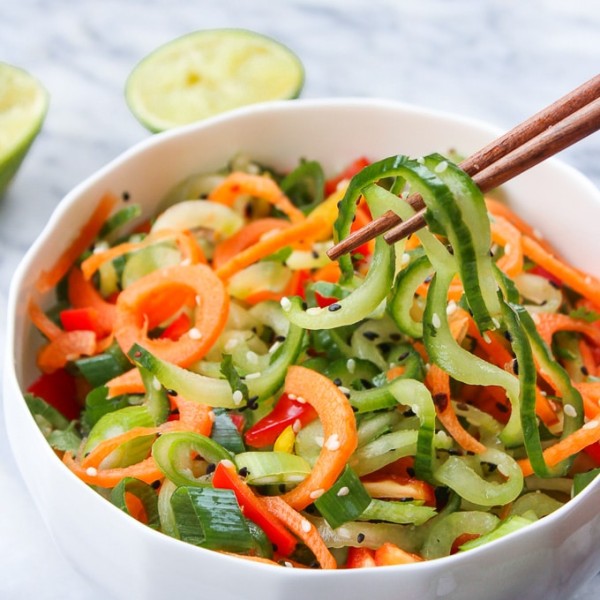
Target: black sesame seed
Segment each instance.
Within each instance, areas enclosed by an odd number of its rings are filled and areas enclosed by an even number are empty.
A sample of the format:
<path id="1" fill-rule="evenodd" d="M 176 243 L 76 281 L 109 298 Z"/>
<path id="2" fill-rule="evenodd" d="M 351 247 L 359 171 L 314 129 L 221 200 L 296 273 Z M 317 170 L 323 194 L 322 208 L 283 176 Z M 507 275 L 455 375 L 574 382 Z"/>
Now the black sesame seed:
<path id="1" fill-rule="evenodd" d="M 302 302 L 302 308 L 305 312 L 307 310 L 308 306 L 306 302 Z"/>
<path id="2" fill-rule="evenodd" d="M 511 336 L 510 332 L 506 331 L 504 334 L 504 338 L 505 337 L 507 341 L 512 342 L 512 334 Z"/>
<path id="3" fill-rule="evenodd" d="M 415 468 L 409 467 L 406 470 L 406 471 L 410 478 L 411 477 L 415 477 L 416 473 L 414 469 Z"/>
<path id="4" fill-rule="evenodd" d="M 214 463 L 208 463 L 207 467 L 206 468 L 206 474 L 210 474 L 214 472 L 216 468 L 216 464 Z"/>
<path id="5" fill-rule="evenodd" d="M 286 488 L 285 484 L 279 484 L 278 488 L 279 488 L 280 493 L 284 493 L 286 492 Z"/>
<path id="6" fill-rule="evenodd" d="M 519 371 L 519 367 L 518 360 L 515 358 L 512 363 L 512 369 L 515 375 L 518 375 Z"/>
<path id="7" fill-rule="evenodd" d="M 360 532 L 357 536 L 357 541 L 359 544 L 363 542 L 365 538 L 365 534 L 361 533 Z"/>
<path id="8" fill-rule="evenodd" d="M 248 468 L 244 466 L 238 470 L 238 475 L 242 477 L 247 477 L 249 473 L 249 472 Z"/>
<path id="9" fill-rule="evenodd" d="M 161 483 L 161 481 L 159 480 L 155 480 L 155 481 L 151 483 L 151 487 L 156 490 L 157 489 L 160 487 Z"/>
<path id="10" fill-rule="evenodd" d="M 330 312 L 334 312 L 341 309 L 343 307 L 338 303 L 334 303 L 330 305 L 329 304 L 328 309 Z"/>
<path id="11" fill-rule="evenodd" d="M 365 331 L 364 333 L 363 331 L 363 336 L 367 339 L 371 341 L 372 341 L 378 338 L 379 336 L 380 335 L 376 332 L 372 331 Z"/>
<path id="12" fill-rule="evenodd" d="M 443 412 L 447 408 L 449 399 L 447 394 L 443 393 L 436 393 L 433 397 L 434 404 L 439 410 Z"/>
<path id="13" fill-rule="evenodd" d="M 172 389 L 166 389 L 167 394 L 171 396 L 177 396 L 178 394 L 178 392 L 176 390 Z"/>
<path id="14" fill-rule="evenodd" d="M 509 408 L 505 405 L 499 402 L 497 402 L 496 405 L 497 410 L 500 412 L 504 413 L 508 413 L 509 412 Z"/>
<path id="15" fill-rule="evenodd" d="M 415 414 L 413 410 L 409 408 L 402 413 L 404 417 L 410 417 L 415 416 Z"/>
<path id="16" fill-rule="evenodd" d="M 424 281 L 426 283 L 432 282 L 431 281 L 433 277 L 431 276 L 427 276 Z"/>
<path id="17" fill-rule="evenodd" d="M 360 382 L 366 390 L 367 389 L 372 389 L 374 386 L 374 384 L 370 381 L 366 379 L 362 378 L 361 377 Z"/>
<path id="18" fill-rule="evenodd" d="M 126 202 L 130 200 L 130 196 L 129 192 L 125 191 L 123 191 L 122 194 L 122 200 Z"/>
<path id="19" fill-rule="evenodd" d="M 333 383 L 337 386 L 341 386 L 343 382 L 342 381 L 340 378 L 335 378 L 333 381 Z"/>
<path id="20" fill-rule="evenodd" d="M 581 366 L 580 370 L 581 372 L 584 376 L 588 376 L 589 375 L 589 371 L 587 367 L 584 365 L 585 366 Z"/>
<path id="21" fill-rule="evenodd" d="M 272 544 L 273 552 L 277 552 L 278 547 L 277 546 L 276 544 Z"/>
<path id="22" fill-rule="evenodd" d="M 318 259 L 320 256 L 319 252 L 316 249 L 312 249 L 311 253 L 313 258 L 316 259 Z"/>
<path id="23" fill-rule="evenodd" d="M 410 353 L 408 351 L 403 353 L 396 359 L 400 362 L 403 361 L 408 357 Z"/>
<path id="24" fill-rule="evenodd" d="M 397 333 L 391 333 L 389 336 L 392 341 L 400 341 L 402 337 L 401 334 Z"/>
<path id="25" fill-rule="evenodd" d="M 460 410 L 467 411 L 469 408 L 468 404 L 467 404 L 463 402 L 459 402 L 461 403 L 457 403 L 456 407 Z"/>
<path id="26" fill-rule="evenodd" d="M 277 335 L 274 339 L 275 342 L 284 342 L 286 339 L 286 337 L 282 335 Z"/>

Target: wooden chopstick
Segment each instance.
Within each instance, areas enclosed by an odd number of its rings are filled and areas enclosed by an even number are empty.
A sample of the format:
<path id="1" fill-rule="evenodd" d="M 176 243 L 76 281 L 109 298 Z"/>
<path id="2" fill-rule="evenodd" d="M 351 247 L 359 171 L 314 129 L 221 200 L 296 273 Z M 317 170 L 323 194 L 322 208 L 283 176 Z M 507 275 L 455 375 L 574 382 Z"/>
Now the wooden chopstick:
<path id="1" fill-rule="evenodd" d="M 483 192 L 487 192 L 587 136 L 600 129 L 600 75 L 597 75 L 571 92 L 534 115 L 460 163 L 460 167 L 471 176 Z M 333 260 L 385 232 L 384 239 L 389 243 L 395 242 L 425 226 L 423 214 L 424 203 L 419 194 L 409 196 L 409 201 L 417 213 L 410 219 L 403 222 L 400 217 L 391 211 L 350 235 L 331 248 L 326 254 Z"/>

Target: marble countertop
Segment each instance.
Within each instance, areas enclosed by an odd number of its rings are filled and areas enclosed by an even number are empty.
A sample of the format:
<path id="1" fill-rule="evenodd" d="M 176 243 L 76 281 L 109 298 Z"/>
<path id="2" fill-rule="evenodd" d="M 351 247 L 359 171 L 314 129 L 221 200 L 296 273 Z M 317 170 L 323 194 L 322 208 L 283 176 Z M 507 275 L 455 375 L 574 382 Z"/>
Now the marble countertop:
<path id="1" fill-rule="evenodd" d="M 600 4 L 595 0 L 528 0 L 472 0 L 401 2 L 397 0 L 221 0 L 217 3 L 206 0 L 102 0 L 22 0 L 0 3 L 0 60 L 21 66 L 39 77 L 51 94 L 51 103 L 45 126 L 7 194 L 0 202 L 0 355 L 4 354 L 5 307 L 10 279 L 16 265 L 46 223 L 57 203 L 72 187 L 134 143 L 149 135 L 133 118 L 124 101 L 123 88 L 126 77 L 136 62 L 158 45 L 194 29 L 218 27 L 246 27 L 278 38 L 299 54 L 307 70 L 303 97 L 369 96 L 396 99 L 486 120 L 505 130 L 597 73 L 600 62 Z M 6 442 L 3 418 L 0 414 L 0 597 L 7 600 L 35 597 L 39 600 L 105 600 L 105 596 L 81 577 L 58 553 L 20 478 Z M 600 134 L 563 153 L 562 157 L 600 186 Z M 600 576 L 588 583 L 572 600 L 591 600 L 600 596 Z"/>

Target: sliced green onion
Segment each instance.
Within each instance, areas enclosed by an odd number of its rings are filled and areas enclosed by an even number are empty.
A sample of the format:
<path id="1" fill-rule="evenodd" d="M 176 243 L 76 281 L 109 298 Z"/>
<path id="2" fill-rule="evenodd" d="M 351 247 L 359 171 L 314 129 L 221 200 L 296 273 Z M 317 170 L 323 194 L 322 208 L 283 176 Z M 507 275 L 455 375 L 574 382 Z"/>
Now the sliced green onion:
<path id="1" fill-rule="evenodd" d="M 99 238 L 105 238 L 111 235 L 120 227 L 141 215 L 141 206 L 137 204 L 130 204 L 120 209 L 106 220 L 99 233 Z"/>
<path id="2" fill-rule="evenodd" d="M 165 422 L 169 416 L 170 408 L 170 403 L 166 392 L 156 377 L 146 369 L 140 367 L 139 369 L 143 384 L 146 390 L 145 400 L 143 404 L 153 419 L 155 424 L 159 425 Z"/>
<path id="3" fill-rule="evenodd" d="M 437 512 L 435 508 L 416 504 L 409 502 L 388 501 L 376 499 L 372 499 L 369 505 L 357 519 L 363 521 L 383 521 L 400 524 L 413 524 L 419 526 L 436 516 Z"/>
<path id="4" fill-rule="evenodd" d="M 245 452 L 246 449 L 241 435 L 229 415 L 228 412 L 222 409 L 214 409 L 215 418 L 211 432 L 211 438 L 227 450 L 234 454 Z"/>
<path id="5" fill-rule="evenodd" d="M 97 445 L 106 440 L 117 436 L 137 427 L 152 427 L 156 424 L 145 406 L 128 406 L 102 416 L 91 430 L 83 449 L 84 455 L 92 451 Z M 128 466 L 146 458 L 156 435 L 143 435 L 122 444 L 103 461 L 105 467 Z"/>
<path id="6" fill-rule="evenodd" d="M 201 434 L 189 432 L 172 432 L 161 435 L 152 445 L 152 455 L 158 466 L 168 479 L 177 485 L 182 485 L 209 486 L 211 482 L 204 477 L 194 475 L 194 462 L 193 455 L 197 454 L 210 463 L 216 463 L 222 460 L 231 460 L 232 456 L 226 449 L 211 439 Z"/>
<path id="7" fill-rule="evenodd" d="M 336 528 L 345 523 L 359 518 L 371 502 L 371 498 L 356 474 L 350 467 L 346 466 L 344 470 L 333 486 L 313 503 L 332 528 Z"/>
<path id="8" fill-rule="evenodd" d="M 285 452 L 271 451 L 252 451 L 250 452 L 243 452 L 235 456 L 236 468 L 244 470 L 247 483 L 253 485 L 298 484 L 310 474 L 311 466 L 305 459 L 298 455 Z"/>
<path id="9" fill-rule="evenodd" d="M 180 539 L 201 547 L 237 553 L 246 553 L 254 547 L 255 543 L 232 490 L 191 487 L 183 486 L 177 489 L 171 496 L 171 504 L 179 533 Z"/>
<path id="10" fill-rule="evenodd" d="M 131 368 L 131 364 L 116 342 L 113 342 L 103 353 L 93 356 L 82 358 L 74 362 L 81 373 L 90 384 L 95 388 L 103 385 L 110 380 L 120 375 Z"/>
<path id="11" fill-rule="evenodd" d="M 118 485 L 114 487 L 111 493 L 111 502 L 126 513 L 130 514 L 126 501 L 126 494 L 132 494 L 140 500 L 143 506 L 146 518 L 146 524 L 153 529 L 160 529 L 160 524 L 157 493 L 151 485 L 132 477 L 126 477 L 120 481 Z"/>

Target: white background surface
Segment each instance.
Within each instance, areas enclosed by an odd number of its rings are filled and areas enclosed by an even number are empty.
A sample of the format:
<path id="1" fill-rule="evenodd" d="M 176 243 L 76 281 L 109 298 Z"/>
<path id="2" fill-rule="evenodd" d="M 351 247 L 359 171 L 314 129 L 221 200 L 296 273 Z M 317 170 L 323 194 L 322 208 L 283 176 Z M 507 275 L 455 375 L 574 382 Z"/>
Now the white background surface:
<path id="1" fill-rule="evenodd" d="M 132 117 L 124 101 L 123 88 L 128 73 L 139 59 L 164 42 L 195 29 L 218 27 L 246 27 L 275 37 L 297 52 L 307 68 L 303 97 L 366 96 L 396 99 L 483 119 L 506 130 L 595 74 L 600 66 L 600 3 L 595 0 L 487 0 L 422 0 L 415 2 L 384 0 L 251 0 L 195 0 L 78 0 L 0 0 L 0 60 L 23 66 L 39 78 L 51 93 L 51 105 L 45 126 L 7 195 L 0 202 L 0 359 L 4 353 L 4 310 L 10 279 L 16 266 L 65 192 L 134 143 L 149 135 Z M 58 553 L 17 472 L 4 436 L 4 420 L 0 413 L 0 599 L 35 598 L 39 600 L 99 600 L 105 596 L 90 586 Z M 600 135 L 596 135 L 561 155 L 600 186 Z M 592 600 L 600 597 L 600 577 L 593 579 L 572 600 Z"/>

